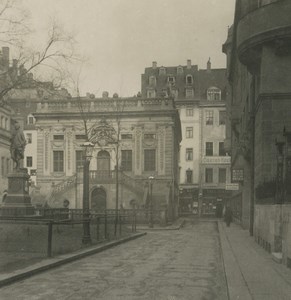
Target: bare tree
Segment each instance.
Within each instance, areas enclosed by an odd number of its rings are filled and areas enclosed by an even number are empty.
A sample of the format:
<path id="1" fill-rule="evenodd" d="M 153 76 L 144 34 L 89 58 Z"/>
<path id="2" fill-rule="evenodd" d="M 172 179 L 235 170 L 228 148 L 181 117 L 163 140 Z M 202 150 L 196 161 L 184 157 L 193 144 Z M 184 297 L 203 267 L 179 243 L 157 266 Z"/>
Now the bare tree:
<path id="1" fill-rule="evenodd" d="M 39 87 L 46 88 L 49 86 L 44 83 L 44 74 L 51 74 L 50 83 L 49 88 L 52 90 L 63 86 L 65 78 L 67 78 L 68 69 L 67 65 L 78 59 L 74 47 L 74 40 L 72 36 L 64 31 L 60 25 L 53 19 L 47 33 L 47 38 L 43 44 L 37 46 L 37 50 L 33 50 L 29 47 L 25 45 L 23 37 L 32 34 L 25 22 L 28 15 L 22 15 L 18 18 L 15 18 L 11 11 L 17 11 L 18 8 L 13 0 L 0 0 L 0 41 L 5 46 L 9 46 L 14 54 L 13 63 L 11 67 L 8 59 L 2 55 L 0 59 L 0 105 L 5 103 L 9 97 L 10 91 L 24 87 Z M 36 75 L 32 77 L 32 72 Z"/>

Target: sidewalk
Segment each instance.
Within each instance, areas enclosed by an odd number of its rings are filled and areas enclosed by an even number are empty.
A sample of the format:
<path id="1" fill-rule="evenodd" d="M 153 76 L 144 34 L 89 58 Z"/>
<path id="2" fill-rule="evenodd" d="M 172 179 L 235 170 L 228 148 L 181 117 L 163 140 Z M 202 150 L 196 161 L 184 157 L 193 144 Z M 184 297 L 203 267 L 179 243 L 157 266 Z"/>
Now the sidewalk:
<path id="1" fill-rule="evenodd" d="M 140 231 L 144 231 L 167 230 L 177 230 L 181 229 L 184 225 L 185 221 L 186 220 L 182 218 L 178 218 L 176 221 L 171 224 L 166 225 L 154 224 L 154 226 L 153 227 L 149 227 L 149 225 L 138 225 L 137 223 L 137 230 Z"/>
<path id="2" fill-rule="evenodd" d="M 221 240 L 221 244 L 230 299 L 232 300 L 237 299 L 247 300 L 251 299 L 256 300 L 291 300 L 291 270 L 285 266 L 277 263 L 273 260 L 271 254 L 268 253 L 255 242 L 254 238 L 250 236 L 248 231 L 243 229 L 237 225 L 232 223 L 230 227 L 226 227 L 221 220 L 218 223 Z"/>

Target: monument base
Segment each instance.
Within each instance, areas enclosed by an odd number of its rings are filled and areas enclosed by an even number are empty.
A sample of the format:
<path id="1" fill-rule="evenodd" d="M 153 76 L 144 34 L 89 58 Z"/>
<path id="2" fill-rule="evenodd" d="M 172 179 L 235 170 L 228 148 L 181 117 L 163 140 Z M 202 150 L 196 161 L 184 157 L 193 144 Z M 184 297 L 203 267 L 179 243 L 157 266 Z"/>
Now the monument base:
<path id="1" fill-rule="evenodd" d="M 30 177 L 28 174 L 27 169 L 19 169 L 21 170 L 16 170 L 12 173 L 8 175 L 8 192 L 5 201 L 1 207 L 0 212 L 0 216 L 17 216 L 17 217 L 21 216 L 34 215 L 35 210 L 31 203 L 31 199 L 29 195 L 29 183 L 28 181 Z"/>

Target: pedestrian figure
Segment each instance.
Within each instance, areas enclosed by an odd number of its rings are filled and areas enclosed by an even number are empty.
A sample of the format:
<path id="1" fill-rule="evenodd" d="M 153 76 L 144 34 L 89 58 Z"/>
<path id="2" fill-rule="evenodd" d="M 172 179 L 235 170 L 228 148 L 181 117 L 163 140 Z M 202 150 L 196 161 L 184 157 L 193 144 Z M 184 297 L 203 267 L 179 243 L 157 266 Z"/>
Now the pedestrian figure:
<path id="1" fill-rule="evenodd" d="M 24 136 L 23 132 L 20 128 L 20 126 L 18 122 L 16 121 L 14 125 L 15 130 L 13 134 L 12 135 L 10 149 L 11 156 L 12 160 L 16 163 L 16 170 L 19 170 L 20 168 L 20 161 L 23 160 L 24 156 L 24 151 L 26 144 L 25 136 Z"/>
<path id="2" fill-rule="evenodd" d="M 232 222 L 232 211 L 230 206 L 227 206 L 225 210 L 224 219 L 227 226 L 228 227 L 229 227 L 231 222 Z"/>

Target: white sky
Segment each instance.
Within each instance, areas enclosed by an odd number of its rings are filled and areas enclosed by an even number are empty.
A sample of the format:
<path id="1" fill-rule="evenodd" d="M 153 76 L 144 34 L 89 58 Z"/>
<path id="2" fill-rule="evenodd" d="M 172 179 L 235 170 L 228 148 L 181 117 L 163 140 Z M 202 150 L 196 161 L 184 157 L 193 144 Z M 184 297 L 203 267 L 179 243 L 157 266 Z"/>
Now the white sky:
<path id="1" fill-rule="evenodd" d="M 87 92 L 100 96 L 106 89 L 111 96 L 115 92 L 122 96 L 132 96 L 140 90 L 140 79 L 145 67 L 150 67 L 153 61 L 157 61 L 158 65 L 170 66 L 185 65 L 187 59 L 191 59 L 193 64 L 198 64 L 199 68 L 205 68 L 207 60 L 211 56 L 212 68 L 225 68 L 226 56 L 221 51 L 221 47 L 227 36 L 227 28 L 233 21 L 235 0 L 24 0 L 24 4 L 31 13 L 32 21 L 36 34 L 43 35 L 49 21 L 53 17 L 60 21 L 66 30 L 73 32 L 77 43 L 76 47 L 81 54 L 87 57 L 87 63 L 82 72 L 80 88 L 82 96 Z"/>

